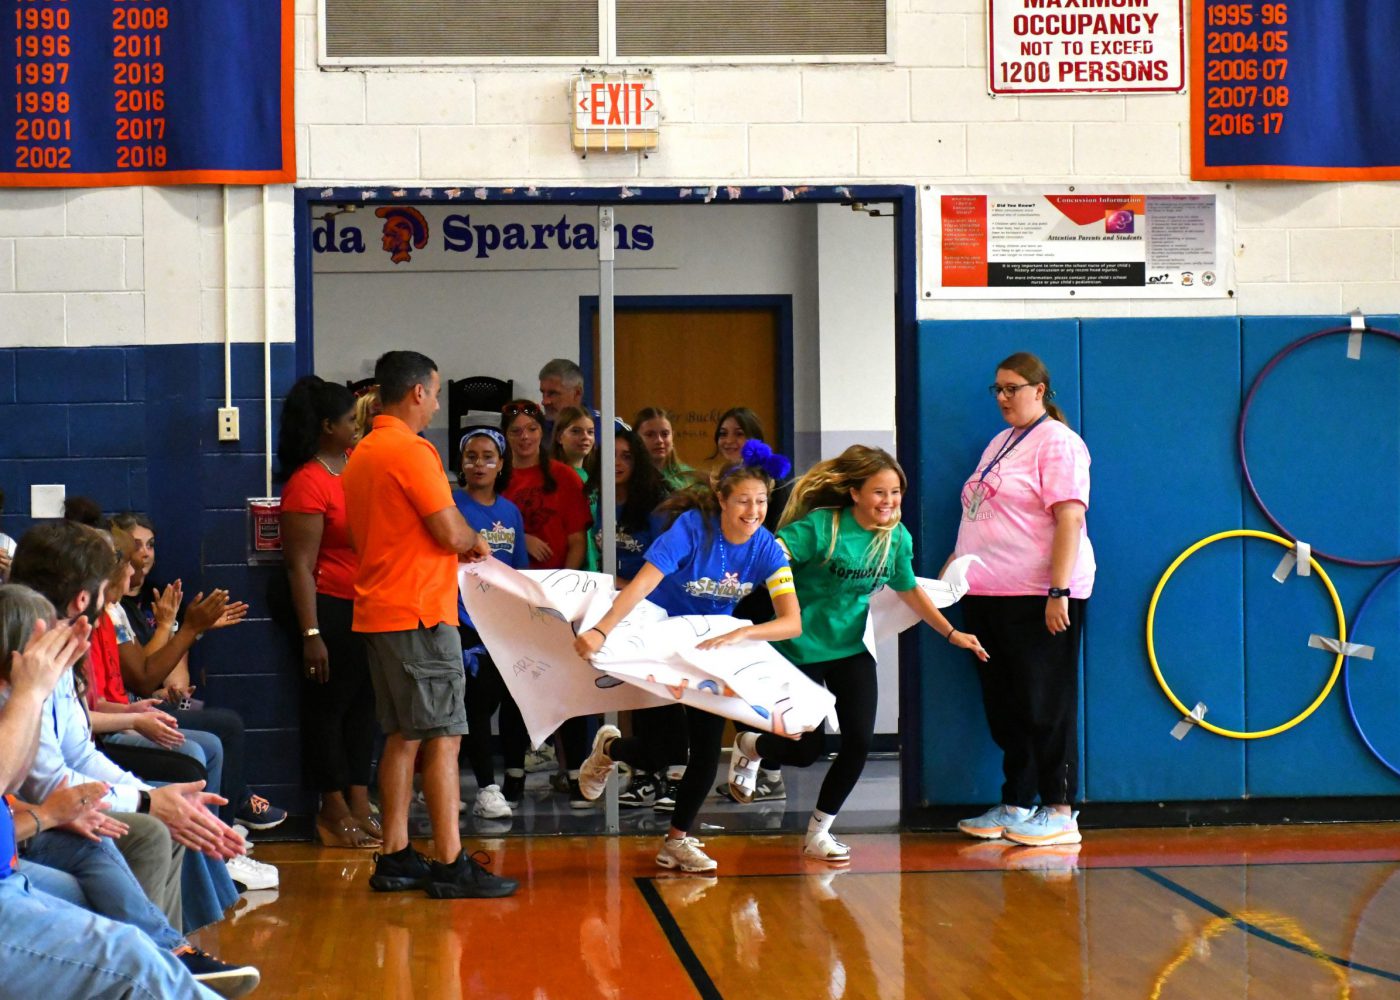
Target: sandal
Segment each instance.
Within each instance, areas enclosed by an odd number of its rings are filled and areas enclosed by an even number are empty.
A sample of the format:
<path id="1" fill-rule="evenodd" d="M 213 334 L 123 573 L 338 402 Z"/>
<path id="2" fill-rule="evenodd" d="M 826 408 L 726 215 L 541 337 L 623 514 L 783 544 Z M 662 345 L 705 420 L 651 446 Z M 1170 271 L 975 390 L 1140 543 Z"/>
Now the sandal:
<path id="1" fill-rule="evenodd" d="M 367 831 L 350 815 L 331 823 L 318 819 L 315 826 L 322 846 L 334 848 L 361 849 L 379 848 L 382 844 L 381 840 Z"/>
<path id="2" fill-rule="evenodd" d="M 383 837 L 383 831 L 378 815 L 371 814 L 365 818 L 351 817 L 367 835 L 381 841 Z"/>

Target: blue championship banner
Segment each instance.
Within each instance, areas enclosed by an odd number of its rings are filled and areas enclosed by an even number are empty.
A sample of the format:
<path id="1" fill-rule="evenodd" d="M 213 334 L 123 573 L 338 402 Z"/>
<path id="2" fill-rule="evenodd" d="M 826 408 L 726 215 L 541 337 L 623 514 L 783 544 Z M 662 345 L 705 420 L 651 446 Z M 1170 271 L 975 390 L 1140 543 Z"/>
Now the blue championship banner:
<path id="1" fill-rule="evenodd" d="M 1192 178 L 1200 180 L 1256 179 L 1367 180 L 1400 178 L 1400 103 L 1394 99 L 1395 46 L 1400 36 L 1400 2 L 1392 0 L 1293 0 L 1289 2 L 1235 2 L 1196 0 L 1192 12 Z"/>
<path id="2" fill-rule="evenodd" d="M 290 182 L 295 179 L 293 88 L 294 62 L 294 0 L 0 0 L 0 186 L 47 187 L 196 183 L 251 184 Z"/>

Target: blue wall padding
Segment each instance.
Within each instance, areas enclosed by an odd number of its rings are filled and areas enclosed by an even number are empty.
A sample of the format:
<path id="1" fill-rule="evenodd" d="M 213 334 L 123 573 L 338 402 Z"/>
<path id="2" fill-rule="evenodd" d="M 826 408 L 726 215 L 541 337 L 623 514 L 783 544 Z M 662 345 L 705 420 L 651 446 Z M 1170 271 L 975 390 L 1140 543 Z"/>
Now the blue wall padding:
<path id="1" fill-rule="evenodd" d="M 994 380 L 996 362 L 1021 349 L 1036 352 L 1053 372 L 1064 373 L 1053 381 L 1058 403 L 1077 427 L 1080 409 L 1078 321 L 1053 321 L 921 323 L 920 361 L 925 457 L 915 502 L 921 518 L 921 550 L 918 554 L 919 572 L 935 575 L 955 543 L 960 513 L 959 494 L 989 439 L 1007 429 L 987 388 Z M 925 642 L 922 663 L 923 801 L 934 803 L 965 803 L 997 800 L 1001 785 L 1000 757 L 987 732 L 973 658 L 936 639 Z M 952 621 L 961 622 L 954 608 Z"/>
<path id="2" fill-rule="evenodd" d="M 1309 332 L 1346 323 L 1342 317 L 1220 318 L 921 323 L 921 406 L 928 443 L 918 486 L 923 572 L 936 572 L 956 533 L 959 488 L 1001 419 L 984 392 L 996 361 L 1017 349 L 1034 350 L 1048 363 L 1061 399 L 1093 455 L 1089 528 L 1100 570 L 1086 621 L 1082 683 L 1083 797 L 1087 802 L 1396 794 L 1400 780 L 1371 758 L 1347 718 L 1340 685 L 1311 718 L 1289 732 L 1261 740 L 1236 742 L 1197 729 L 1179 743 L 1168 734 L 1178 717 L 1151 674 L 1143 638 L 1147 605 L 1160 574 L 1181 551 L 1206 535 L 1243 526 L 1272 531 L 1244 489 L 1235 444 L 1236 420 L 1247 385 L 1278 349 Z M 1257 397 L 1250 422 L 1249 453 L 1256 484 L 1285 525 L 1315 545 L 1369 558 L 1400 554 L 1400 345 L 1367 337 L 1360 362 L 1346 360 L 1344 336 L 1302 348 L 1275 371 Z M 1335 615 L 1318 580 L 1293 577 L 1282 586 L 1271 578 L 1284 549 L 1262 540 L 1227 540 L 1204 549 L 1178 570 L 1158 605 L 1158 659 L 1171 686 L 1188 706 L 1205 701 L 1209 720 L 1231 729 L 1267 729 L 1297 714 L 1322 689 L 1333 657 L 1306 646 L 1310 633 L 1335 634 Z M 988 737 L 972 666 L 936 640 L 924 642 L 919 796 L 927 803 L 981 803 L 998 797 L 1000 756 Z M 1400 586 L 1399 582 L 1374 603 L 1360 640 L 1378 647 L 1378 661 L 1354 663 L 1356 704 L 1372 740 L 1400 764 Z M 1382 569 L 1353 569 L 1326 562 L 1349 618 Z M 1396 317 L 1371 317 L 1372 325 L 1400 331 Z"/>
<path id="3" fill-rule="evenodd" d="M 1345 335 L 1319 339 L 1293 353 L 1273 371 L 1260 389 L 1250 415 L 1247 443 L 1251 472 L 1262 497 L 1291 534 L 1341 555 L 1372 560 L 1400 554 L 1400 344 L 1378 337 L 1365 337 L 1360 360 L 1347 359 Z M 1250 645 L 1246 673 L 1247 710 L 1252 728 L 1272 726 L 1298 713 L 1324 684 L 1334 657 L 1305 647 L 1310 633 L 1336 635 L 1335 614 L 1319 581 L 1294 577 L 1282 588 L 1270 578 L 1278 555 L 1263 543 L 1246 557 L 1246 618 Z M 1247 751 L 1247 783 L 1251 794 L 1263 796 L 1396 794 L 1400 781 L 1371 758 L 1347 717 L 1340 686 L 1312 717 L 1282 735 L 1252 742 Z M 1243 358 L 1251 379 L 1281 347 L 1324 326 L 1316 317 L 1243 320 Z M 1349 620 L 1383 569 L 1345 567 L 1323 563 L 1340 594 Z M 1372 701 L 1370 736 L 1399 749 L 1400 701 L 1391 694 L 1384 715 Z M 1400 652 L 1395 619 L 1368 613 L 1370 643 Z M 1376 664 L 1367 691 L 1381 695 L 1387 668 Z M 1247 525 L 1271 531 L 1252 501 L 1247 508 Z M 1373 326 L 1400 331 L 1396 317 L 1371 317 Z M 1325 325 L 1346 325 L 1340 318 Z"/>
<path id="4" fill-rule="evenodd" d="M 1145 611 L 1158 578 L 1181 551 L 1203 536 L 1239 526 L 1241 503 L 1231 432 L 1240 397 L 1238 323 L 1230 318 L 1203 319 L 1102 319 L 1081 321 L 1084 435 L 1092 456 L 1089 531 L 1099 567 L 1085 632 L 1085 712 L 1082 723 L 1088 745 L 1086 799 L 1122 801 L 1237 797 L 1244 791 L 1244 752 L 1240 744 L 1194 733 L 1179 743 L 1168 734 L 1180 715 L 1160 691 L 1145 657 Z M 1181 567 L 1163 594 L 1156 631 L 1158 655 L 1168 682 L 1188 708 L 1204 700 L 1210 720 L 1243 720 L 1241 557 L 1238 543 L 1227 539 L 1199 553 Z"/>
<path id="5" fill-rule="evenodd" d="M 233 402 L 240 407 L 241 441 L 218 443 L 215 412 L 223 403 L 224 369 L 222 344 L 105 348 L 0 350 L 0 420 L 9 431 L 0 437 L 0 486 L 6 493 L 6 513 L 0 529 L 19 537 L 29 525 L 29 486 L 34 483 L 65 483 L 69 494 L 89 494 L 108 512 L 131 508 L 149 512 L 158 527 L 156 578 L 163 581 L 181 576 L 187 597 L 204 588 L 223 587 L 252 606 L 248 621 L 234 629 L 212 634 L 197 646 L 192 660 L 200 695 L 210 703 L 239 711 L 247 728 L 247 781 L 282 805 L 305 807 L 298 741 L 298 676 L 287 643 L 267 618 L 265 591 L 270 574 L 281 570 L 246 565 L 244 499 L 265 494 L 263 463 L 263 361 L 261 344 L 233 345 Z M 272 346 L 274 414 L 293 378 L 294 352 L 290 343 Z"/>

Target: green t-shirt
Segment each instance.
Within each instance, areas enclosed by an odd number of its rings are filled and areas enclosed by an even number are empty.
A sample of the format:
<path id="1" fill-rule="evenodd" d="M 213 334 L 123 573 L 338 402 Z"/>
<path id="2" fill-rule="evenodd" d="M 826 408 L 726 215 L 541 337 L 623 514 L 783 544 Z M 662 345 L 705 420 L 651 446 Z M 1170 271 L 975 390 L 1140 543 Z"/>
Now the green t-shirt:
<path id="1" fill-rule="evenodd" d="M 862 650 L 870 594 L 886 584 L 898 592 L 912 589 L 917 585 L 912 566 L 912 538 L 902 523 L 894 528 L 889 551 L 882 567 L 870 547 L 877 535 L 857 524 L 852 508 L 846 507 L 837 515 L 832 509 L 818 509 L 780 529 L 777 536 L 789 552 L 804 630 L 799 637 L 774 644 L 794 663 L 815 663 L 850 656 Z M 837 537 L 832 550 L 833 528 Z"/>

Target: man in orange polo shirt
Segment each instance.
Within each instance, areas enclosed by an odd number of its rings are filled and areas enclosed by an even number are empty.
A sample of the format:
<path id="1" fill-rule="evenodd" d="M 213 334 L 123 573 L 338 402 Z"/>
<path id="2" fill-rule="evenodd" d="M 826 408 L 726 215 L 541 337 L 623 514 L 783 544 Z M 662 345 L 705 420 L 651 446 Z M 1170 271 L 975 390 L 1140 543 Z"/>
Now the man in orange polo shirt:
<path id="1" fill-rule="evenodd" d="M 356 447 L 343 472 L 349 533 L 359 557 L 352 628 L 365 636 L 379 722 L 387 737 L 379 767 L 384 853 L 378 856 L 370 885 L 376 892 L 423 888 L 434 898 L 493 898 L 513 894 L 518 882 L 491 874 L 463 851 L 458 824 L 460 791 L 458 761 L 459 738 L 467 731 L 464 697 L 464 670 L 457 620 L 457 556 L 473 561 L 489 557 L 490 549 L 458 512 L 438 451 L 421 434 L 439 408 L 440 376 L 432 359 L 413 351 L 390 351 L 378 359 L 375 372 L 382 408 L 369 433 Z M 415 758 L 423 750 L 423 786 L 433 833 L 435 858 L 429 859 L 411 849 L 407 824 Z"/>

